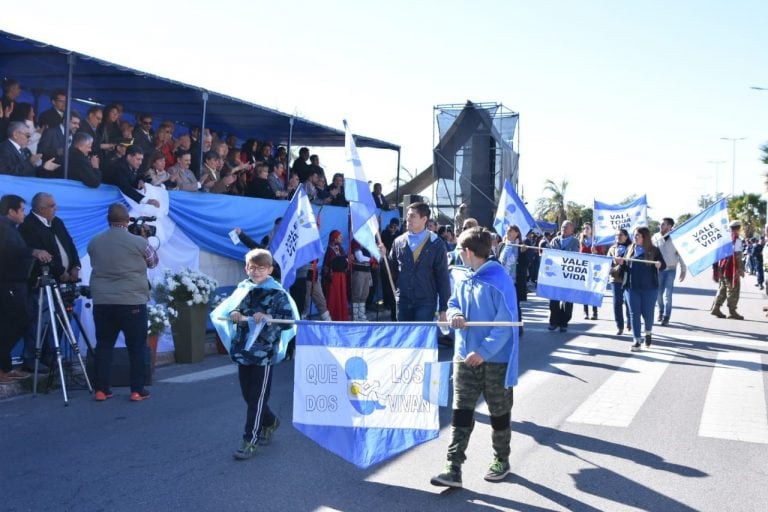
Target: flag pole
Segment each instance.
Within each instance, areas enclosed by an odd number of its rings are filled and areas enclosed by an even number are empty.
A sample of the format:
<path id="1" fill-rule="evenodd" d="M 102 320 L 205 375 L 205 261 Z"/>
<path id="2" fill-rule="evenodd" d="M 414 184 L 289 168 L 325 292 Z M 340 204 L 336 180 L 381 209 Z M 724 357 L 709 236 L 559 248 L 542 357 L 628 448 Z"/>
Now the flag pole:
<path id="1" fill-rule="evenodd" d="M 428 326 L 451 327 L 451 322 L 447 321 L 423 321 L 399 322 L 351 321 L 318 322 L 310 320 L 280 319 L 271 319 L 266 322 L 282 325 L 301 325 L 305 323 L 316 323 L 340 325 L 378 325 L 395 323 L 399 325 L 410 326 Z M 524 325 L 524 322 L 486 321 L 465 321 L 465 327 L 519 327 Z M 226 317 L 219 317 L 218 320 L 223 321 L 231 321 Z"/>
<path id="2" fill-rule="evenodd" d="M 385 250 L 382 254 L 382 258 L 384 262 L 389 283 L 392 291 L 396 307 L 398 300 L 397 295 L 391 271 L 388 260 L 388 255 Z M 380 237 L 380 233 L 377 232 L 375 235 L 375 239 L 380 246 L 383 246 L 383 242 Z"/>

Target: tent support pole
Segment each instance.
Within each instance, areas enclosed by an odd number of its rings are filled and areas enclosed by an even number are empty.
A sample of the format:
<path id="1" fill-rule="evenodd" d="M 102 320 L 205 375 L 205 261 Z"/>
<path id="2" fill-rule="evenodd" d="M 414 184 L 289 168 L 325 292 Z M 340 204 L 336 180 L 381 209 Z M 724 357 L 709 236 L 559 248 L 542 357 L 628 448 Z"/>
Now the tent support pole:
<path id="1" fill-rule="evenodd" d="M 401 156 L 401 148 L 398 148 L 397 153 L 397 165 L 396 176 L 395 207 L 398 208 L 399 206 L 400 198 L 399 200 L 400 178 Z"/>
<path id="2" fill-rule="evenodd" d="M 70 53 L 67 57 L 68 68 L 67 85 L 67 103 L 65 108 L 64 131 L 64 150 L 63 155 L 64 175 L 64 179 L 68 179 L 69 157 L 69 151 L 68 142 L 71 136 L 70 129 L 71 116 L 72 94 L 72 87 L 74 67 L 76 62 L 76 56 L 74 53 Z"/>
<path id="3" fill-rule="evenodd" d="M 289 132 L 287 145 L 286 164 L 286 172 L 288 177 L 290 178 L 291 169 L 290 168 L 290 163 L 292 143 L 292 137 L 295 118 L 293 115 L 289 119 Z"/>
<path id="4" fill-rule="evenodd" d="M 193 173 L 194 171 L 199 179 L 200 178 L 202 171 L 204 153 L 205 153 L 204 147 L 205 133 L 206 122 L 207 112 L 207 103 L 209 96 L 208 91 L 203 91 L 201 96 L 202 100 L 202 115 L 200 133 L 199 138 L 200 142 L 199 155 L 200 168 L 196 170 L 193 169 Z"/>

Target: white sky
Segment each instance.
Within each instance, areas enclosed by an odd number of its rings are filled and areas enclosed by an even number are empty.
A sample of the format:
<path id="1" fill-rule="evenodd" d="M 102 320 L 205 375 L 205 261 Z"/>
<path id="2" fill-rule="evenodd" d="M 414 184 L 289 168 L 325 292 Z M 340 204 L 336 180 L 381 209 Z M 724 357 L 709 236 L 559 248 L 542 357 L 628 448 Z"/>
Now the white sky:
<path id="1" fill-rule="evenodd" d="M 432 162 L 434 104 L 497 101 L 520 114 L 520 184 L 530 205 L 540 196 L 544 179 L 569 179 L 567 199 L 591 206 L 593 199 L 615 203 L 632 194 L 647 193 L 653 218 L 697 211 L 697 196 L 715 193 L 715 166 L 707 161 L 720 160 L 719 191 L 731 193 L 733 145 L 720 137 L 748 137 L 736 145 L 735 190 L 762 193 L 765 167 L 759 160 L 759 146 L 768 140 L 768 91 L 751 91 L 750 86 L 768 87 L 768 30 L 768 2 L 760 1 L 552 1 L 403 1 L 373 2 L 331 1 L 261 1 L 167 2 L 136 0 L 128 3 L 36 1 L 33 9 L 7 10 L 0 22 L 3 30 L 248 100 L 339 128 L 346 117 L 354 132 L 402 145 L 402 166 L 420 171 Z M 383 182 L 386 193 L 397 163 L 393 151 L 363 150 L 360 154 L 370 180 Z M 341 156 L 328 153 L 320 159 L 329 171 L 341 170 Z"/>

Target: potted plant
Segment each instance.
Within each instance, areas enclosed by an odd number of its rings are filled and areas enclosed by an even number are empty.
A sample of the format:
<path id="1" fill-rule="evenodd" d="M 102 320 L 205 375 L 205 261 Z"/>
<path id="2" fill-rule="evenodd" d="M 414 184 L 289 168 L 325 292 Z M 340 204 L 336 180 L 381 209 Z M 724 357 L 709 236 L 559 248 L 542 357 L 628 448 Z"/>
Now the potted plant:
<path id="1" fill-rule="evenodd" d="M 176 318 L 177 314 L 176 310 L 163 304 L 153 304 L 147 306 L 148 321 L 147 336 L 147 343 L 152 352 L 152 368 L 155 368 L 158 340 L 159 336 L 167 329 L 171 327 L 171 320 Z"/>
<path id="2" fill-rule="evenodd" d="M 202 361 L 204 354 L 204 342 L 209 302 L 218 285 L 217 281 L 203 273 L 185 267 L 178 271 L 166 270 L 162 279 L 156 281 L 153 288 L 155 301 L 175 310 L 177 314 L 176 318 L 171 320 L 175 351 L 175 358 L 177 363 L 192 363 Z"/>

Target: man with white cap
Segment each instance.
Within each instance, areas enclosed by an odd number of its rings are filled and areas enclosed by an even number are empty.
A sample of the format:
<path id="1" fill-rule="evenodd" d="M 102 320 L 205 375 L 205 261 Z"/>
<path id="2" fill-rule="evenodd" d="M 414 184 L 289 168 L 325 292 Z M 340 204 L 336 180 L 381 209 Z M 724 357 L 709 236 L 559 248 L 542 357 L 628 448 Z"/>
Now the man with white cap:
<path id="1" fill-rule="evenodd" d="M 743 250 L 743 242 L 739 236 L 741 225 L 737 219 L 730 223 L 731 234 L 734 250 L 732 255 L 722 259 L 714 265 L 713 279 L 720 285 L 710 314 L 721 318 L 727 317 L 720 309 L 725 301 L 729 311 L 727 318 L 741 320 L 745 318 L 736 311 L 740 293 L 740 282 L 745 273 L 742 262 Z"/>

